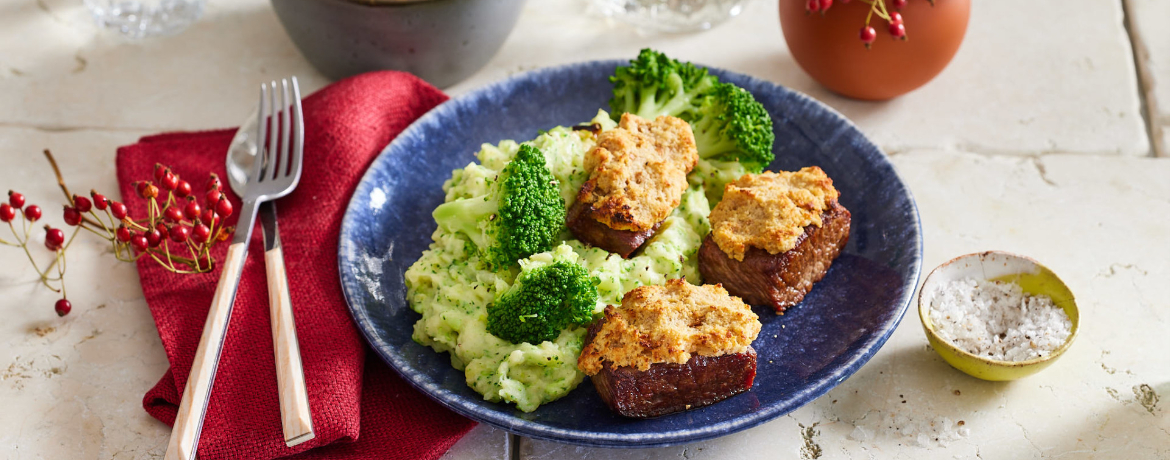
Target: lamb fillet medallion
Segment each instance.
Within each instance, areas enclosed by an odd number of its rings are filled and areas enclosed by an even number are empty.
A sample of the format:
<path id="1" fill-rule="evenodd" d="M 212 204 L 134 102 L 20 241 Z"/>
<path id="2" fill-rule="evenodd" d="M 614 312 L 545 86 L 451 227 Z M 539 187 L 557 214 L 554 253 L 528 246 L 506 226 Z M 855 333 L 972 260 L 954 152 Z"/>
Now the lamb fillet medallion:
<path id="1" fill-rule="evenodd" d="M 640 418 L 653 417 L 705 406 L 749 390 L 753 384 L 757 366 L 755 350 L 750 345 L 762 328 L 757 316 L 746 304 L 717 285 L 694 286 L 680 279 L 672 279 L 664 286 L 643 286 L 626 293 L 620 307 L 608 306 L 603 318 L 590 327 L 586 342 L 577 366 L 590 377 L 600 396 L 613 411 L 623 416 Z"/>
<path id="2" fill-rule="evenodd" d="M 660 116 L 651 122 L 629 113 L 622 115 L 618 127 L 598 134 L 597 146 L 585 154 L 584 167 L 591 172 L 589 178 L 580 189 L 576 200 L 567 213 L 567 226 L 576 238 L 584 242 L 628 258 L 653 234 L 663 220 L 680 204 L 681 196 L 688 186 L 686 177 L 698 161 L 694 137 L 689 124 L 675 117 Z"/>
<path id="3" fill-rule="evenodd" d="M 816 282 L 820 281 L 848 242 L 850 227 L 850 212 L 838 203 L 839 192 L 832 186 L 832 180 L 819 168 L 814 166 L 791 172 L 748 174 L 728 184 L 723 200 L 710 213 L 712 231 L 705 239 L 699 251 L 699 270 L 705 281 L 722 284 L 729 292 L 754 305 L 770 305 L 778 314 L 800 302 Z"/>

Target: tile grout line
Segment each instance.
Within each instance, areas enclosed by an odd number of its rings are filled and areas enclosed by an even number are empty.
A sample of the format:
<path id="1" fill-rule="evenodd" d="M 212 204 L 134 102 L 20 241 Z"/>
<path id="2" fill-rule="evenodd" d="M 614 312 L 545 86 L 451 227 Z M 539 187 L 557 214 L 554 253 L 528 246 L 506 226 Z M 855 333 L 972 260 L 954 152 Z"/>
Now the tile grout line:
<path id="1" fill-rule="evenodd" d="M 0 122 L 0 128 L 27 129 L 51 133 L 75 132 L 80 131 L 113 132 L 160 132 L 179 131 L 183 129 L 159 127 L 152 128 L 134 127 L 85 126 L 81 125 L 46 125 L 12 122 Z"/>
<path id="2" fill-rule="evenodd" d="M 1126 30 L 1131 46 L 1139 90 L 1139 97 L 1141 101 L 1141 110 L 1145 121 L 1151 149 L 1151 157 L 1166 157 L 1170 155 L 1162 144 L 1162 126 L 1157 119 L 1159 115 L 1156 98 L 1153 93 L 1154 79 L 1147 63 L 1149 52 L 1139 32 L 1131 3 L 1134 0 L 1120 0 L 1123 12 L 1123 24 Z"/>
<path id="3" fill-rule="evenodd" d="M 520 460 L 521 456 L 520 449 L 520 443 L 522 438 L 518 435 L 512 433 L 508 433 L 511 442 L 510 451 L 510 460 Z"/>
<path id="4" fill-rule="evenodd" d="M 0 122 L 0 128 L 22 129 L 46 132 L 68 132 L 85 131 L 108 132 L 162 132 L 185 131 L 209 131 L 218 129 L 220 128 L 204 128 L 200 129 L 182 128 L 173 128 L 173 126 L 154 126 L 154 128 L 142 128 L 142 126 L 99 126 L 42 124 L 11 122 Z"/>

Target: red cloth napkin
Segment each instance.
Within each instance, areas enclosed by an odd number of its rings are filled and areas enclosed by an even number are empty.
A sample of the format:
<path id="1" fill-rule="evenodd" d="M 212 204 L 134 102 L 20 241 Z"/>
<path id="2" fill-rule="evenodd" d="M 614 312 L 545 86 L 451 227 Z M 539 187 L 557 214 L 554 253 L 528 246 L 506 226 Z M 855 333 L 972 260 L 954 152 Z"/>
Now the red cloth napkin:
<path id="1" fill-rule="evenodd" d="M 304 99 L 305 141 L 303 176 L 296 191 L 278 202 L 280 229 L 316 438 L 290 449 L 284 445 L 280 420 L 260 223 L 254 229 L 199 445 L 198 458 L 208 460 L 232 458 L 267 459 L 295 455 L 299 459 L 435 459 L 444 453 L 475 424 L 449 411 L 411 387 L 367 349 L 346 309 L 336 268 L 340 222 L 353 190 L 373 158 L 411 122 L 448 98 L 443 93 L 412 75 L 390 71 L 364 74 L 335 83 Z M 144 397 L 145 411 L 167 424 L 173 423 L 220 272 L 199 275 L 176 275 L 149 260 L 138 263 L 142 288 L 172 368 Z M 134 215 L 145 215 L 145 203 L 134 196 L 133 181 L 150 179 L 155 163 L 167 164 L 202 196 L 209 171 L 225 179 L 223 187 L 238 211 L 242 205 L 226 183 L 224 159 L 235 129 L 155 135 L 118 149 L 117 172 L 122 194 Z M 220 244 L 214 256 L 221 261 L 228 245 Z M 239 216 L 237 211 L 228 220 L 230 225 Z"/>

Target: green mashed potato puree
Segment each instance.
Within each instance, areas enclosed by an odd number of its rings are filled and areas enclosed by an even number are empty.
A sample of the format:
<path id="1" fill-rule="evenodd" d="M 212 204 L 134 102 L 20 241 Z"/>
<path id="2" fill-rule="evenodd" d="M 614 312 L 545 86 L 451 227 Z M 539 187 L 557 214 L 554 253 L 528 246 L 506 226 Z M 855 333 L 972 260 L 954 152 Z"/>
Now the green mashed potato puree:
<path id="1" fill-rule="evenodd" d="M 413 340 L 440 352 L 450 352 L 452 366 L 465 372 L 467 384 L 492 402 L 509 401 L 526 413 L 565 395 L 583 381 L 585 375 L 577 369 L 577 360 L 585 341 L 586 327 L 566 328 L 553 342 L 512 344 L 487 332 L 487 310 L 497 293 L 507 290 L 519 272 L 518 266 L 494 272 L 484 268 L 471 241 L 463 235 L 439 228 L 433 233 L 433 243 L 405 273 L 409 305 L 423 317 L 414 326 Z M 617 305 L 626 292 L 642 285 L 660 285 L 673 278 L 682 278 L 699 285 L 697 255 L 703 236 L 708 234 L 710 206 L 702 185 L 695 184 L 683 195 L 680 206 L 663 222 L 655 236 L 645 244 L 638 256 L 626 259 L 598 248 L 589 248 L 564 230 L 562 243 L 549 252 L 534 255 L 519 262 L 523 265 L 551 263 L 554 257 L 575 260 L 600 280 L 595 315 L 610 304 Z M 595 143 L 593 135 L 557 126 L 529 142 L 543 152 L 549 169 L 556 178 L 567 209 L 575 200 L 577 192 L 589 175 L 583 168 L 583 156 Z M 478 162 L 453 171 L 450 179 L 443 184 L 447 202 L 486 194 L 491 180 L 515 156 L 520 144 L 507 139 L 496 145 L 484 144 L 477 154 Z M 604 110 L 592 120 L 606 130 L 616 126 Z"/>

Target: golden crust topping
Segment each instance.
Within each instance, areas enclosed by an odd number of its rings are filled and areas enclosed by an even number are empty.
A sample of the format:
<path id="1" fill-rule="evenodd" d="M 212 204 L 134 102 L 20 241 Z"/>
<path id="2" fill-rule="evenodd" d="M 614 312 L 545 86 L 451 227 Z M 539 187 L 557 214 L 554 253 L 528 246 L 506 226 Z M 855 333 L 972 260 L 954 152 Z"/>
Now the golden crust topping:
<path id="1" fill-rule="evenodd" d="M 669 116 L 660 116 L 652 122 L 628 113 L 623 115 L 617 128 L 599 134 L 596 147 L 585 154 L 584 167 L 591 172 L 589 179 L 580 189 L 577 200 L 591 206 L 589 216 L 615 230 L 645 231 L 664 219 L 679 205 L 681 197 L 687 186 L 686 176 L 699 160 L 691 127 L 684 120 Z"/>
<path id="2" fill-rule="evenodd" d="M 821 215 L 840 194 L 833 186 L 832 181 L 818 166 L 804 168 L 796 172 L 765 172 L 761 174 L 747 174 L 726 185 L 724 197 L 709 214 L 713 240 L 725 254 L 742 262 L 748 246 L 763 249 L 774 255 L 790 250 L 796 245 L 806 226 L 811 225 L 822 226 Z"/>
<path id="3" fill-rule="evenodd" d="M 671 279 L 663 286 L 641 286 L 624 295 L 621 307 L 607 306 L 604 317 L 591 341 L 584 347 L 578 361 L 578 368 L 590 376 L 601 371 L 606 361 L 613 367 L 631 366 L 644 371 L 656 363 L 686 363 L 693 354 L 710 357 L 745 352 L 762 328 L 758 317 L 740 298 L 732 296 L 720 285 L 694 286 L 681 279 Z"/>

